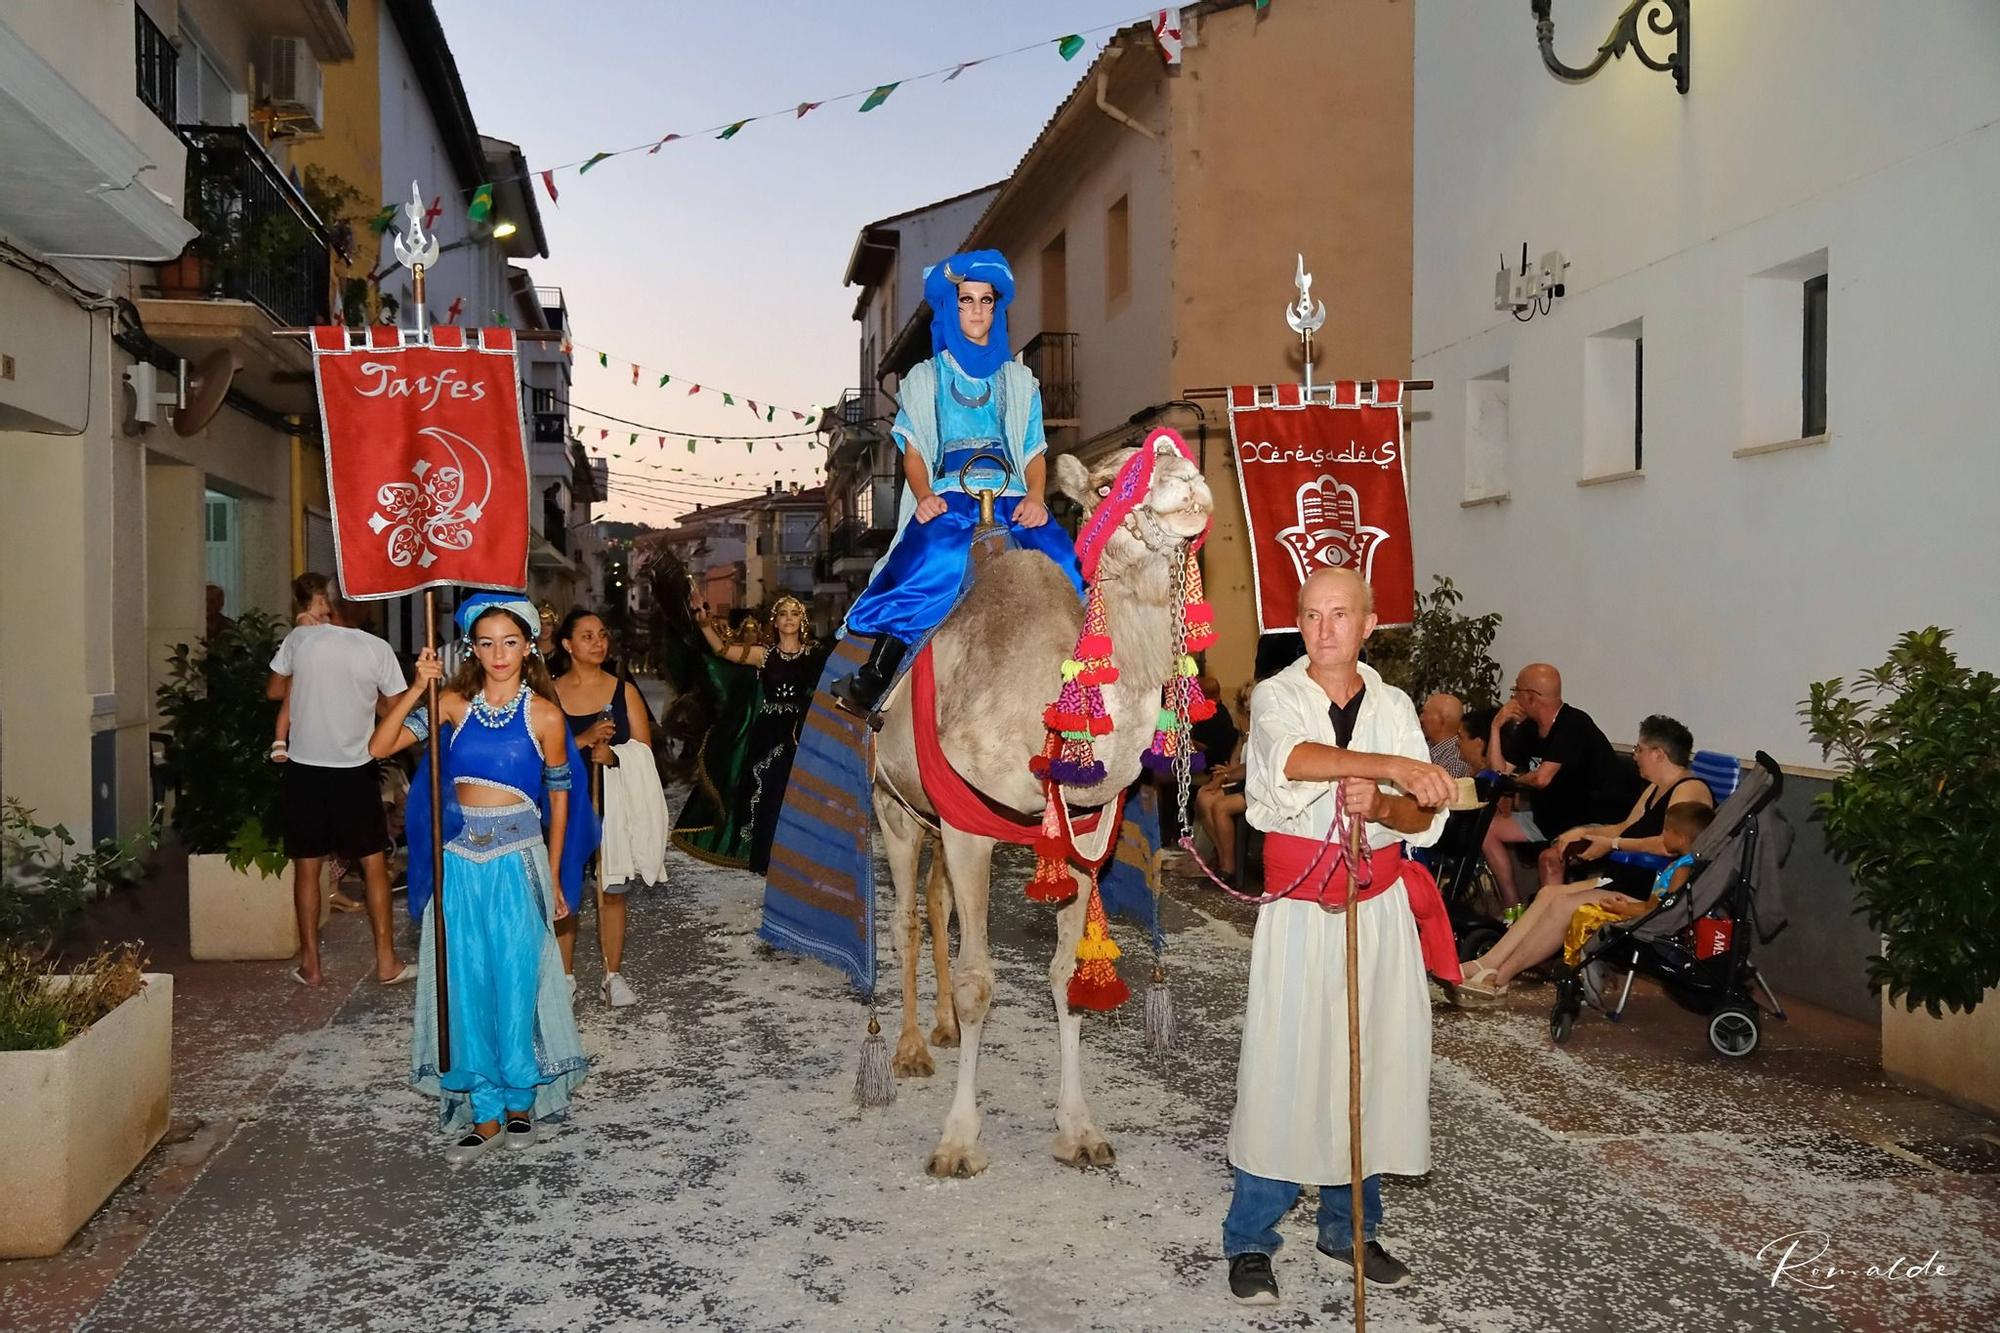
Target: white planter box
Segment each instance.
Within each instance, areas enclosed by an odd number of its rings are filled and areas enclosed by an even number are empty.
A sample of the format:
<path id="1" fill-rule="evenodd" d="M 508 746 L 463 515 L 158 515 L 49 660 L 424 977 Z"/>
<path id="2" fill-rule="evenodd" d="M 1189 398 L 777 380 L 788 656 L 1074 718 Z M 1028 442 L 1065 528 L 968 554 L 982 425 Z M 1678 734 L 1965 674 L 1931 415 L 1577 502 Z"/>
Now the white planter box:
<path id="1" fill-rule="evenodd" d="M 300 947 L 294 904 L 292 871 L 289 863 L 274 876 L 265 876 L 259 870 L 238 871 L 231 868 L 225 856 L 218 854 L 190 854 L 188 860 L 190 957 L 204 961 L 289 959 Z M 324 881 L 321 887 L 321 924 L 327 920 L 331 901 Z"/>
<path id="2" fill-rule="evenodd" d="M 0 1157 L 0 1258 L 40 1257 L 57 1253 L 162 1137 L 169 1123 L 173 977 L 148 973 L 142 990 L 62 1048 L 49 1051 L 0 1052 L 0 1124 L 6 1125 L 6 1147 Z"/>
<path id="3" fill-rule="evenodd" d="M 1947 1012 L 1935 1019 L 1922 1009 L 1912 1013 L 1883 999 L 1882 1022 L 1882 1055 L 1884 1071 L 1898 1080 L 1943 1096 L 1948 1100 L 2000 1115 L 2000 990 L 1990 990 L 1970 1015 Z"/>

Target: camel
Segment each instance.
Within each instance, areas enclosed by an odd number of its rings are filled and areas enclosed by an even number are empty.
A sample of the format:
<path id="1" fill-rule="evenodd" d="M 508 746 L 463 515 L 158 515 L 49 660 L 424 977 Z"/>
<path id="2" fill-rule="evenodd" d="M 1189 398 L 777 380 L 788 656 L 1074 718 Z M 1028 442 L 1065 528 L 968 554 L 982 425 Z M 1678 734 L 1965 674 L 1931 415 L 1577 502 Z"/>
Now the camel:
<path id="1" fill-rule="evenodd" d="M 938 735 L 945 756 L 971 786 L 995 805 L 1031 820 L 1039 816 L 1045 795 L 1027 765 L 1045 741 L 1043 711 L 1061 682 L 1061 665 L 1077 640 L 1084 613 L 1064 575 L 1040 553 L 1012 549 L 985 560 L 965 597 L 930 639 L 937 680 Z M 1173 571 L 1207 525 L 1214 499 L 1199 471 L 1164 434 L 1147 446 L 1160 450 L 1148 492 L 1110 537 L 1097 568 L 1119 675 L 1103 692 L 1115 729 L 1097 745 L 1106 779 L 1094 787 L 1064 789 L 1075 809 L 1105 808 L 1139 775 L 1160 708 L 1160 690 L 1182 649 L 1173 637 Z M 930 912 L 940 977 L 936 1043 L 961 1042 L 955 1095 L 926 1171 L 937 1177 L 965 1177 L 985 1169 L 976 1092 L 980 1040 L 992 997 L 993 969 L 987 938 L 992 840 L 945 825 L 931 875 Z M 904 1009 L 894 1068 L 905 1075 L 931 1073 L 932 1060 L 916 1021 L 915 979 L 921 932 L 916 903 L 918 855 L 927 827 L 938 821 L 919 774 L 907 678 L 887 696 L 877 747 L 873 798 L 896 891 L 895 943 L 903 970 Z M 1071 867 L 1078 894 L 1057 909 L 1058 937 L 1049 975 L 1059 1034 L 1060 1076 L 1053 1155 L 1073 1167 L 1111 1164 L 1114 1149 L 1095 1126 L 1081 1086 L 1080 1015 L 1071 1011 L 1066 994 L 1086 916 L 1088 877 Z M 1120 469 L 1138 450 L 1127 448 L 1090 473 L 1071 455 L 1054 459 L 1054 485 L 1090 509 L 1110 491 Z M 954 903 L 961 923 L 958 959 L 945 986 L 945 930 Z"/>

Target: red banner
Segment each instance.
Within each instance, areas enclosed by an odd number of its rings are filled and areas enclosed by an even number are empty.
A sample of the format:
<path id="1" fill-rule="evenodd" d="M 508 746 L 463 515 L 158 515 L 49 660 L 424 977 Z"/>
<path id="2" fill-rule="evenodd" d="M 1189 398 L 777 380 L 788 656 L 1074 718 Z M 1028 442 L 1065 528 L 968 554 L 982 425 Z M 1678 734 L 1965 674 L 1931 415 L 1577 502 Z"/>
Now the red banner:
<path id="1" fill-rule="evenodd" d="M 1249 526 L 1260 633 L 1295 630 L 1297 592 L 1305 577 L 1320 568 L 1351 568 L 1371 584 L 1381 625 L 1407 625 L 1413 617 L 1414 587 L 1406 485 L 1400 381 L 1384 381 L 1318 385 L 1308 400 L 1301 385 L 1237 386 L 1229 390 L 1232 449 Z"/>
<path id="2" fill-rule="evenodd" d="M 379 599 L 446 584 L 524 591 L 529 539 L 529 472 L 512 332 L 435 326 L 428 345 L 404 345 L 404 331 L 379 325 L 368 329 L 365 345 L 351 345 L 348 329 L 322 326 L 312 332 L 340 590 L 358 600 Z"/>

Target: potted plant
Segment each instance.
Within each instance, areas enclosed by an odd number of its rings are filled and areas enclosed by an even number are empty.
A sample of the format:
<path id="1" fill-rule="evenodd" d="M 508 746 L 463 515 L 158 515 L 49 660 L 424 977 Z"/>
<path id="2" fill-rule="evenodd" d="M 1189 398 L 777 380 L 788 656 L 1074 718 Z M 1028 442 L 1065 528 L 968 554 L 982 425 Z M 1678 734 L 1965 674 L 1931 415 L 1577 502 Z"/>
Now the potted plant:
<path id="1" fill-rule="evenodd" d="M 0 1212 L 0 1259 L 46 1256 L 57 1252 L 164 1135 L 169 1116 L 172 1003 L 172 976 L 145 972 L 136 946 L 129 945 L 89 960 L 65 976 L 43 968 L 23 949 L 0 947 L 0 1117 L 8 1127 L 7 1151 L 0 1153 L 0 1196 L 9 1202 Z"/>
<path id="2" fill-rule="evenodd" d="M 1367 659 L 1388 682 L 1401 688 L 1419 704 L 1430 694 L 1443 690 L 1460 698 L 1468 710 L 1497 704 L 1500 668 L 1489 652 L 1502 618 L 1497 612 L 1475 617 L 1457 611 L 1464 597 L 1447 577 L 1435 576 L 1433 590 L 1416 594 L 1414 619 L 1410 626 L 1382 630 L 1370 637 Z"/>
<path id="3" fill-rule="evenodd" d="M 1868 960 L 1868 984 L 1883 997 L 1883 1061 L 1890 1074 L 1992 1110 L 2000 1110 L 2000 1004 L 1986 1003 L 2000 981 L 2000 761 L 1991 740 L 2000 722 L 2000 678 L 1962 666 L 1947 644 L 1951 631 L 1934 627 L 1903 634 L 1880 667 L 1863 672 L 1851 687 L 1839 677 L 1811 684 L 1800 709 L 1813 739 L 1844 771 L 1813 804 L 1830 850 L 1847 868 L 1868 921 L 1883 936 L 1883 953 Z"/>
<path id="4" fill-rule="evenodd" d="M 140 876 L 143 857 L 158 843 L 153 826 L 122 840 L 106 839 L 87 852 L 74 852 L 75 840 L 64 825 L 42 826 L 36 820 L 34 811 L 10 796 L 0 808 L 0 947 L 16 947 L 37 958 L 47 953 L 69 922 L 90 900 Z"/>
<path id="5" fill-rule="evenodd" d="M 278 705 L 265 697 L 270 663 L 281 637 L 281 625 L 267 614 L 252 609 L 195 648 L 179 644 L 169 661 L 169 676 L 159 689 L 159 704 L 169 730 L 162 775 L 175 793 L 170 822 L 188 856 L 190 955 L 197 959 L 277 959 L 292 956 L 300 942 L 280 843 L 280 773 L 268 757 Z"/>

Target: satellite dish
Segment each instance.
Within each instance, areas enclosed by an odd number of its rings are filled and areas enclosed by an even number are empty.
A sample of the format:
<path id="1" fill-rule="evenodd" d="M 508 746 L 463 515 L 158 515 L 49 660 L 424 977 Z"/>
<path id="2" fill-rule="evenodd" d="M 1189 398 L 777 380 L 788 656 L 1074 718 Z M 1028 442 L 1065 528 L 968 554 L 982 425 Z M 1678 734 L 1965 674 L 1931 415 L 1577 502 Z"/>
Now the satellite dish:
<path id="1" fill-rule="evenodd" d="M 176 434 L 185 438 L 197 434 L 207 426 L 221 407 L 236 375 L 241 369 L 241 363 L 234 350 L 219 347 L 202 357 L 192 368 L 192 375 L 182 395 L 182 404 L 174 415 L 173 425 Z M 189 373 L 187 363 L 183 362 L 183 374 Z"/>

